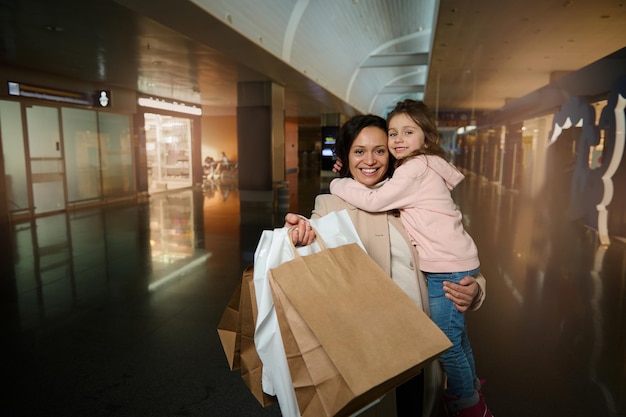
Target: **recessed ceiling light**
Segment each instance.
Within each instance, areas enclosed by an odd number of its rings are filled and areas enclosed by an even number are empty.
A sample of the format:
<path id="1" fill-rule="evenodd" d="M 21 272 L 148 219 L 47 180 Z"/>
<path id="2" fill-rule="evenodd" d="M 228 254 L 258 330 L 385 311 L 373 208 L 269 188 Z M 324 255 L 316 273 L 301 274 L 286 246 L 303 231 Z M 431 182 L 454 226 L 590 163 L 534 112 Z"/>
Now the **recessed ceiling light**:
<path id="1" fill-rule="evenodd" d="M 46 24 L 45 29 L 52 32 L 60 32 L 64 31 L 64 28 L 60 26 L 52 25 L 47 25 Z"/>

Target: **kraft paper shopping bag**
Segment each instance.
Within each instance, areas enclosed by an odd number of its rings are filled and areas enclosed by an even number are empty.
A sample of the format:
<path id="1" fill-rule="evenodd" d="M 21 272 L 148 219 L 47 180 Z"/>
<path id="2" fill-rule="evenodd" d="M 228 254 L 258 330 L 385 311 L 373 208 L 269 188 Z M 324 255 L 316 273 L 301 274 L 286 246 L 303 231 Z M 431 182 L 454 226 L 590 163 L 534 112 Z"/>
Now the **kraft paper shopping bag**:
<path id="1" fill-rule="evenodd" d="M 253 266 L 248 266 L 244 271 L 240 282 L 233 293 L 218 325 L 218 333 L 231 370 L 236 370 L 240 369 L 242 378 L 254 396 L 259 402 L 264 407 L 276 402 L 276 398 L 264 393 L 262 387 L 262 364 L 254 344 L 254 336 L 257 314 L 257 308 L 254 294 L 253 271 Z"/>
<path id="2" fill-rule="evenodd" d="M 219 337 L 231 370 L 236 370 L 240 369 L 240 355 L 241 333 L 240 308 L 241 282 L 235 289 L 218 324 L 217 329 Z"/>
<path id="3" fill-rule="evenodd" d="M 273 404 L 277 401 L 275 396 L 271 396 L 263 392 L 262 383 L 262 379 L 263 365 L 254 345 L 254 337 L 257 315 L 257 309 L 253 278 L 253 267 L 248 267 L 243 275 L 241 285 L 240 309 L 241 325 L 241 340 L 240 344 L 241 352 L 241 372 L 242 378 L 252 393 L 263 407 Z"/>
<path id="4" fill-rule="evenodd" d="M 256 349 L 263 363 L 263 391 L 277 397 L 283 417 L 300 417 L 297 400 L 293 385 L 277 317 L 268 278 L 269 270 L 294 258 L 294 250 L 288 234 L 288 227 L 263 231 L 255 252 L 254 261 L 254 286 L 257 299 L 258 313 L 257 324 L 254 335 Z M 310 220 L 311 224 L 324 239 L 326 244 L 330 247 L 353 243 L 363 246 L 346 210 L 334 212 L 317 219 Z M 306 255 L 321 250 L 318 243 L 298 248 L 299 254 Z"/>
<path id="5" fill-rule="evenodd" d="M 285 350 L 300 412 L 303 417 L 346 416 L 351 414 L 415 375 L 427 364 L 452 345 L 440 330 L 356 243 L 331 248 L 324 248 L 317 253 L 301 257 L 294 249 L 295 258 L 270 270 L 269 278 Z"/>

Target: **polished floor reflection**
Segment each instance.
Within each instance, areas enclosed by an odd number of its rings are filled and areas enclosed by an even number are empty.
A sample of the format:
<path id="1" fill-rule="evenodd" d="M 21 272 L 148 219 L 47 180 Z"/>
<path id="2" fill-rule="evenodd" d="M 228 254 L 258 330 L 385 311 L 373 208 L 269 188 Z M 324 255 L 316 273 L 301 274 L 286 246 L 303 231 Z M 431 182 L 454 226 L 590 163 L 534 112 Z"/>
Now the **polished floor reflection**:
<path id="1" fill-rule="evenodd" d="M 284 205 L 241 204 L 235 181 L 213 181 L 201 189 L 153 195 L 148 203 L 69 213 L 15 225 L 7 238 L 12 250 L 3 252 L 1 315 L 4 358 L 0 370 L 5 382 L 0 409 L 0 416 L 280 416 L 279 407 L 260 408 L 236 372 L 229 371 L 215 328 L 244 267 L 250 262 L 261 230 L 281 225 Z M 626 244 L 615 240 L 609 247 L 598 246 L 593 232 L 566 222 L 556 209 L 469 176 L 456 192 L 456 198 L 465 215 L 466 226 L 479 246 L 482 270 L 488 280 L 488 300 L 480 311 L 468 314 L 469 329 L 480 374 L 487 379 L 486 394 L 495 416 L 518 417 L 541 416 L 613 417 L 626 415 Z M 302 173 L 289 178 L 289 202 L 291 209 L 308 215 L 316 193 L 327 188 L 317 173 Z"/>

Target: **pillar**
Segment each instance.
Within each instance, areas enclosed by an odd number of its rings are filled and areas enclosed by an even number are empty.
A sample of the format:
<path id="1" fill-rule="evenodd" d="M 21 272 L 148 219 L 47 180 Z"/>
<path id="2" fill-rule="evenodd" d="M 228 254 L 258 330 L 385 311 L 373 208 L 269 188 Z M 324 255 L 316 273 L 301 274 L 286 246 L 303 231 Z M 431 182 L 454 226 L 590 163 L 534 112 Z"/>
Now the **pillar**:
<path id="1" fill-rule="evenodd" d="M 240 206 L 240 241 L 243 264 L 251 262 L 262 230 L 283 225 L 285 219 L 274 216 L 274 208 L 277 195 L 275 189 L 278 185 L 285 186 L 285 135 L 284 88 L 269 82 L 243 82 L 238 84 L 237 129 L 238 168 Z"/>
<path id="2" fill-rule="evenodd" d="M 267 82 L 244 82 L 238 84 L 237 126 L 239 173 L 239 187 L 241 201 L 261 201 L 267 199 L 271 202 L 273 193 L 274 184 L 285 181 L 285 139 L 284 88 L 273 83 Z"/>

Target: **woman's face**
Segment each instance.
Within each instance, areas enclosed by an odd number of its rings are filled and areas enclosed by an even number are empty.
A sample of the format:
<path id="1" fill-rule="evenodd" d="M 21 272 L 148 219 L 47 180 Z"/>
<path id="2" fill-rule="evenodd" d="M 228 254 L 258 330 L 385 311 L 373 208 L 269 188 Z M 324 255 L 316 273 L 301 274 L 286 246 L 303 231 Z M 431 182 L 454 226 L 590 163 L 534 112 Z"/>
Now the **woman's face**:
<path id="1" fill-rule="evenodd" d="M 392 117 L 388 125 L 388 145 L 390 153 L 397 159 L 401 159 L 417 150 L 421 149 L 424 145 L 425 141 L 425 135 L 421 127 L 406 114 L 401 113 Z"/>
<path id="2" fill-rule="evenodd" d="M 370 186 L 374 185 L 383 179 L 388 168 L 389 164 L 389 155 L 387 145 L 387 133 L 376 127 L 364 127 L 357 136 L 350 147 L 348 160 L 349 170 L 353 178 L 364 185 Z"/>

